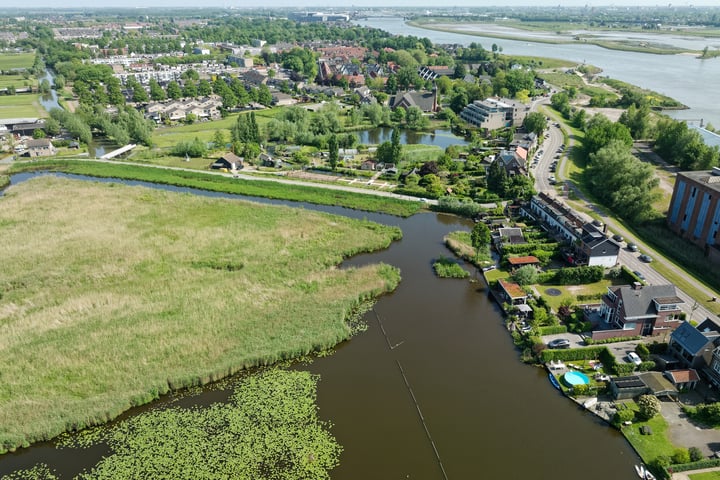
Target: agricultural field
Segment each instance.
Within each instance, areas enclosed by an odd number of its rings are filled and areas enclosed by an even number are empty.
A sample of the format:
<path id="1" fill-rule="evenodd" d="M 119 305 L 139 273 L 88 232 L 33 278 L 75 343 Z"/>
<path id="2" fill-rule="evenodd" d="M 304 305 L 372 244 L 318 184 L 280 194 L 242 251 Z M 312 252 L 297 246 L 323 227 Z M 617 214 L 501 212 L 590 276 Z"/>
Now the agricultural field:
<path id="1" fill-rule="evenodd" d="M 346 257 L 387 247 L 402 234 L 397 228 L 305 210 L 189 195 L 114 184 L 102 184 L 44 176 L 10 187 L 0 199 L 0 254 L 4 260 L 0 275 L 0 322 L 5 330 L 0 342 L 4 357 L 0 390 L 0 451 L 54 437 L 64 431 L 107 422 L 133 406 L 145 404 L 174 389 L 207 383 L 259 364 L 269 364 L 331 347 L 352 334 L 348 319 L 361 303 L 395 288 L 399 281 L 398 271 L 387 265 L 370 265 L 357 268 L 335 268 Z"/>
<path id="2" fill-rule="evenodd" d="M 12 74 L 10 75 L 0 75 L 0 89 L 4 89 L 13 86 L 17 89 L 21 88 L 35 86 L 36 88 L 38 83 L 35 77 L 29 76 L 27 79 L 24 75 L 18 74 Z"/>
<path id="3" fill-rule="evenodd" d="M 21 94 L 17 95 L 0 95 L 0 116 L 3 118 L 25 118 L 46 117 L 49 115 L 39 102 L 39 95 L 35 94 Z"/>
<path id="4" fill-rule="evenodd" d="M 0 54 L 0 70 L 4 71 L 14 69 L 28 69 L 32 67 L 35 60 L 35 53 L 29 52 L 31 53 L 6 53 Z"/>

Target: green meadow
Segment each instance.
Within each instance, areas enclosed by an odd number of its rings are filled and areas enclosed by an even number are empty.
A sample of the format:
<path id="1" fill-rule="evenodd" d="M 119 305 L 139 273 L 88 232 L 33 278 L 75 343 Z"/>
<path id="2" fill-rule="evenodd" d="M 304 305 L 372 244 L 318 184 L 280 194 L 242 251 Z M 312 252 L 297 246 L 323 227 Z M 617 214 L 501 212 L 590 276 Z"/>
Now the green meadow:
<path id="1" fill-rule="evenodd" d="M 263 205 L 239 200 L 226 200 L 113 184 L 103 184 L 44 176 L 10 187 L 0 199 L 0 258 L 4 258 L 0 276 L 0 348 L 4 360 L 0 372 L 0 448 L 4 451 L 54 437 L 63 432 L 109 421 L 135 405 L 145 404 L 172 390 L 207 383 L 256 365 L 266 365 L 330 347 L 350 337 L 351 329 L 347 320 L 362 302 L 394 289 L 400 280 L 398 270 L 384 264 L 338 269 L 337 264 L 351 255 L 385 248 L 401 236 L 400 229 L 296 208 Z"/>
<path id="2" fill-rule="evenodd" d="M 38 94 L 20 94 L 16 95 L 0 95 L 0 118 L 25 118 L 46 117 L 49 115 L 40 104 Z"/>

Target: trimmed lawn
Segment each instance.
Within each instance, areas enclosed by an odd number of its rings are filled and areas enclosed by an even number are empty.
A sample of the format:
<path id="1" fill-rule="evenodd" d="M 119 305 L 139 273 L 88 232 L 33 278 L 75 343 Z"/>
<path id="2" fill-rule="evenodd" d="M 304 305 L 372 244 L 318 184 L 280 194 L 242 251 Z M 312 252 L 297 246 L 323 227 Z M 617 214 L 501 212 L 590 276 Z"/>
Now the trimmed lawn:
<path id="1" fill-rule="evenodd" d="M 566 299 L 571 299 L 575 304 L 577 295 L 600 295 L 607 292 L 607 287 L 614 283 L 610 280 L 605 279 L 595 283 L 583 285 L 563 285 L 537 284 L 533 286 L 546 300 L 553 310 L 557 311 L 561 304 Z M 550 296 L 544 292 L 550 288 L 561 290 L 561 295 L 555 296 Z"/>
<path id="2" fill-rule="evenodd" d="M 48 114 L 40 103 L 38 94 L 19 94 L 21 95 L 0 96 L 0 116 L 3 118 L 20 118 L 47 117 Z"/>
<path id="3" fill-rule="evenodd" d="M 632 425 L 622 427 L 622 433 L 636 450 L 645 463 L 649 464 L 659 456 L 672 456 L 676 448 L 668 439 L 666 434 L 668 427 L 667 423 L 662 415 L 658 415 L 646 422 L 633 421 Z M 653 433 L 650 435 L 642 435 L 639 429 L 643 426 L 649 426 Z M 632 400 L 624 403 L 628 408 L 637 411 L 637 405 Z"/>
<path id="4" fill-rule="evenodd" d="M 29 86 L 36 86 L 38 82 L 35 78 L 31 76 L 30 78 L 26 79 L 21 75 L 17 74 L 18 75 L 0 75 L 0 89 L 8 87 L 12 85 L 18 88 Z"/>
<path id="5" fill-rule="evenodd" d="M 687 476 L 692 480 L 720 480 L 720 471 L 715 471 L 711 472 L 706 472 L 702 473 L 690 474 Z"/>

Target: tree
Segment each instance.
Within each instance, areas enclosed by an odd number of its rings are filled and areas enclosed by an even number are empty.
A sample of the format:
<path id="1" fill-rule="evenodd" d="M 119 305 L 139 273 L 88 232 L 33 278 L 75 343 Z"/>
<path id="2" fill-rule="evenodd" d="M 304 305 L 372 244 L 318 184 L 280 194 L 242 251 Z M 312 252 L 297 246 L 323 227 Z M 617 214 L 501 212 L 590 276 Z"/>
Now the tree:
<path id="1" fill-rule="evenodd" d="M 537 283 L 538 276 L 538 272 L 536 268 L 532 265 L 525 265 L 525 266 L 518 268 L 515 272 L 512 277 L 515 282 L 522 286 L 529 285 Z"/>
<path id="2" fill-rule="evenodd" d="M 638 415 L 643 419 L 648 420 L 654 417 L 661 412 L 661 405 L 659 400 L 653 395 L 641 395 L 636 402 L 639 408 Z"/>
<path id="3" fill-rule="evenodd" d="M 488 169 L 487 178 L 487 182 L 488 190 L 496 194 L 501 197 L 504 197 L 508 186 L 508 176 L 504 167 L 500 161 L 496 160 L 491 163 Z"/>
<path id="4" fill-rule="evenodd" d="M 476 251 L 476 257 L 479 255 L 480 249 L 489 244 L 491 237 L 491 233 L 489 228 L 486 224 L 482 222 L 476 223 L 471 232 L 471 242 Z"/>
<path id="5" fill-rule="evenodd" d="M 168 83 L 167 88 L 167 97 L 174 100 L 182 97 L 182 91 L 180 86 L 177 81 L 173 80 Z"/>
<path id="6" fill-rule="evenodd" d="M 650 352 L 646 345 L 642 343 L 640 343 L 636 346 L 635 351 L 635 353 L 644 361 L 648 360 L 650 355 Z"/>
<path id="7" fill-rule="evenodd" d="M 217 129 L 214 134 L 213 137 L 213 141 L 214 149 L 216 150 L 220 150 L 225 148 L 226 141 L 225 136 L 222 130 L 221 129 Z"/>
<path id="8" fill-rule="evenodd" d="M 166 93 L 157 81 L 153 78 L 149 80 L 150 99 L 154 101 L 161 101 L 166 99 Z"/>
<path id="9" fill-rule="evenodd" d="M 583 142 L 585 152 L 589 155 L 594 153 L 606 146 L 611 142 L 616 140 L 621 142 L 630 148 L 633 142 L 631 133 L 626 126 L 620 123 L 613 122 L 601 114 L 596 114 L 587 122 L 585 132 L 585 138 Z"/>
<path id="10" fill-rule="evenodd" d="M 51 136 L 55 136 L 59 134 L 61 129 L 60 123 L 56 119 L 52 118 L 45 119 L 45 124 L 44 129 L 47 134 Z"/>
<path id="11" fill-rule="evenodd" d="M 464 89 L 459 89 L 452 95 L 450 100 L 449 105 L 453 112 L 458 114 L 467 106 L 469 101 L 467 93 Z"/>
<path id="12" fill-rule="evenodd" d="M 332 134 L 329 139 L 328 144 L 328 150 L 329 148 L 328 157 L 328 162 L 332 170 L 335 171 L 337 168 L 339 156 L 338 153 L 338 144 L 336 135 Z"/>
<path id="13" fill-rule="evenodd" d="M 269 89 L 266 84 L 262 84 L 258 87 L 257 92 L 258 98 L 258 102 L 265 106 L 270 106 L 272 102 L 272 95 Z"/>
<path id="14" fill-rule="evenodd" d="M 400 133 L 397 127 L 393 129 L 391 137 L 391 163 L 399 164 L 402 154 L 402 145 L 400 142 Z"/>
<path id="15" fill-rule="evenodd" d="M 198 92 L 196 84 L 191 81 L 187 80 L 186 80 L 184 85 L 182 91 L 183 96 L 189 98 L 194 98 L 198 96 Z"/>
<path id="16" fill-rule="evenodd" d="M 467 72 L 464 64 L 460 62 L 458 62 L 455 66 L 453 78 L 460 79 L 464 78 Z"/>
<path id="17" fill-rule="evenodd" d="M 542 133 L 547 127 L 547 121 L 546 116 L 539 112 L 530 112 L 525 118 L 523 122 L 524 127 L 527 131 L 532 132 L 539 136 L 543 134 Z"/>
<path id="18" fill-rule="evenodd" d="M 212 87 L 209 81 L 205 79 L 203 79 L 198 83 L 197 90 L 197 94 L 202 97 L 206 97 L 212 94 Z"/>

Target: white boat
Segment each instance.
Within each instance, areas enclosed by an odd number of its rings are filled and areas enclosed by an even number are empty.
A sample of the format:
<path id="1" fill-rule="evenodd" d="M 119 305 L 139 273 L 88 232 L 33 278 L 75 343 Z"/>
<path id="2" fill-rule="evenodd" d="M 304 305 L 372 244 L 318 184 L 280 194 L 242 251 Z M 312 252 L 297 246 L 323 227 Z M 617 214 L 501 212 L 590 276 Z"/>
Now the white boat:
<path id="1" fill-rule="evenodd" d="M 650 471 L 646 469 L 645 472 L 645 480 L 656 480 L 656 478 Z"/>
<path id="2" fill-rule="evenodd" d="M 645 480 L 646 478 L 646 474 L 647 472 L 643 464 L 640 465 L 635 465 L 635 469 L 637 474 L 641 479 Z"/>

